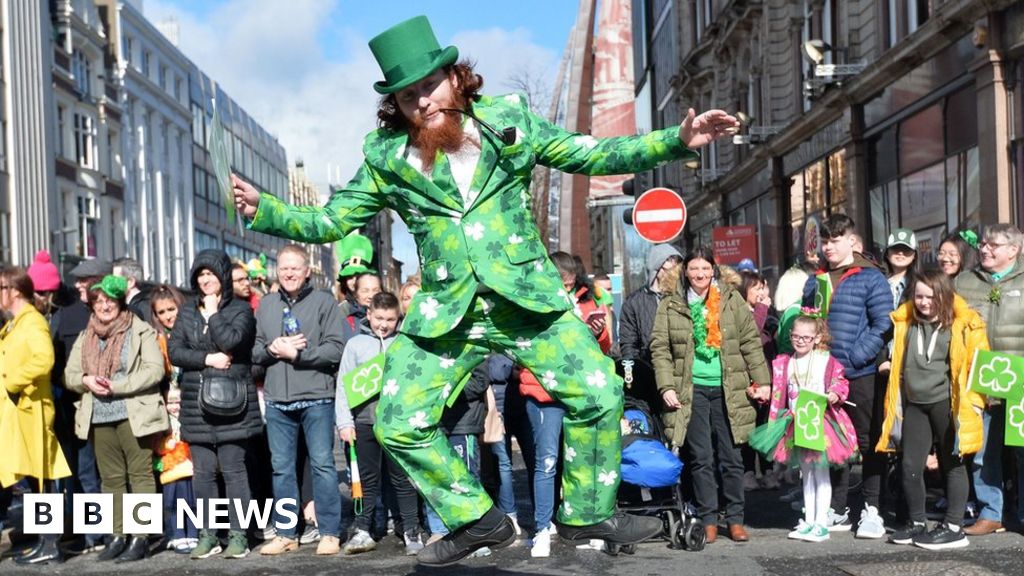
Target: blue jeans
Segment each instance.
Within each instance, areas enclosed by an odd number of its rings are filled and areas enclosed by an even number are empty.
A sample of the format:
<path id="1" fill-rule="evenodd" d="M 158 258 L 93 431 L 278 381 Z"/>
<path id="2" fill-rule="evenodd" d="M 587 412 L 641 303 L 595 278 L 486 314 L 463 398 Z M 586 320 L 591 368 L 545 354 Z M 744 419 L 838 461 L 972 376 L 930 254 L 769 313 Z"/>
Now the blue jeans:
<path id="1" fill-rule="evenodd" d="M 319 532 L 323 536 L 340 536 L 341 512 L 341 499 L 338 483 L 337 470 L 333 454 L 335 434 L 335 414 L 333 401 L 299 410 L 285 411 L 269 405 L 266 408 L 267 435 L 273 470 L 273 491 L 276 500 L 291 499 L 295 504 L 294 512 L 302 518 L 297 506 L 301 505 L 296 470 L 298 436 L 299 428 L 303 430 L 313 477 L 313 495 Z M 294 539 L 298 526 L 287 529 L 278 528 L 279 535 Z M 274 510 L 274 524 L 278 526 L 288 521 Z"/>
<path id="2" fill-rule="evenodd" d="M 551 523 L 556 502 L 555 484 L 565 409 L 558 403 L 541 403 L 531 398 L 526 398 L 526 411 L 533 433 L 535 455 L 533 481 L 534 507 L 534 517 L 537 531 L 547 528 Z"/>
<path id="3" fill-rule="evenodd" d="M 982 519 L 1001 522 L 1003 510 L 1003 490 L 1002 453 L 1004 441 L 1004 427 L 1005 409 L 1002 404 L 987 408 L 983 413 L 983 446 L 974 456 L 973 477 L 977 499 L 982 507 L 978 517 Z"/>
<path id="4" fill-rule="evenodd" d="M 513 481 L 513 465 L 509 454 L 508 439 L 503 439 L 502 441 L 491 444 L 491 449 L 497 463 L 500 481 L 497 504 L 500 510 L 506 514 L 515 515 L 517 512 Z"/>
<path id="5" fill-rule="evenodd" d="M 474 477 L 480 478 L 480 457 L 477 437 L 470 435 L 449 435 L 448 440 L 452 447 Z M 443 522 L 428 504 L 426 508 L 427 523 L 431 534 L 447 535 L 449 531 Z"/>

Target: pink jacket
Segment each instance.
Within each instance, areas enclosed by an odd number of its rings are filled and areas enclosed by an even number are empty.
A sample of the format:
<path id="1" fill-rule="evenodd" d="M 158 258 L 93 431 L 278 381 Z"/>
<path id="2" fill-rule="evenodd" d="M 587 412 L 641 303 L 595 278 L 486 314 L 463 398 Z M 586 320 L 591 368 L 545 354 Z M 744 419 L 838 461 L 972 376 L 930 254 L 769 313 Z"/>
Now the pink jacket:
<path id="1" fill-rule="evenodd" d="M 782 411 L 794 404 L 799 393 L 799 389 L 795 385 L 790 389 L 788 385 L 789 379 L 788 369 L 791 358 L 790 354 L 781 354 L 775 358 L 772 364 L 773 381 L 769 415 L 769 420 L 775 420 Z M 849 392 L 849 381 L 845 378 L 842 364 L 830 355 L 825 370 L 826 378 L 825 393 L 834 392 L 839 398 L 840 404 L 847 399 Z M 829 412 L 834 412 L 836 407 L 829 405 Z"/>

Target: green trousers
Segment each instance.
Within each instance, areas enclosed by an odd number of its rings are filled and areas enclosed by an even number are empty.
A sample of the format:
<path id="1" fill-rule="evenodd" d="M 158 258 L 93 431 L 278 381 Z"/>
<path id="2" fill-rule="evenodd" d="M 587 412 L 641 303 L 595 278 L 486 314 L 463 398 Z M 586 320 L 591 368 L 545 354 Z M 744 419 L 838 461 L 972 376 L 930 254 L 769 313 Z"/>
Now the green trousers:
<path id="1" fill-rule="evenodd" d="M 591 525 L 605 520 L 614 513 L 619 480 L 621 450 L 620 421 L 623 410 L 622 381 L 615 373 L 613 360 L 603 354 L 590 330 L 572 311 L 540 314 L 526 310 L 494 293 L 478 295 L 460 324 L 445 336 L 428 340 L 401 334 L 387 350 L 383 386 L 376 414 L 375 434 L 382 446 L 407 473 L 412 483 L 451 531 L 480 518 L 494 504 L 457 455 L 438 426 L 446 401 L 458 383 L 492 352 L 509 354 L 516 363 L 531 370 L 551 396 L 565 406 L 564 435 L 563 499 L 556 518 L 566 525 Z"/>
<path id="2" fill-rule="evenodd" d="M 98 470 L 100 474 L 102 492 L 114 494 L 114 535 L 123 535 L 122 496 L 126 493 L 156 493 L 156 484 L 153 473 L 152 452 L 152 435 L 139 438 L 133 435 L 129 421 L 123 420 L 115 423 L 93 425 L 91 431 Z"/>

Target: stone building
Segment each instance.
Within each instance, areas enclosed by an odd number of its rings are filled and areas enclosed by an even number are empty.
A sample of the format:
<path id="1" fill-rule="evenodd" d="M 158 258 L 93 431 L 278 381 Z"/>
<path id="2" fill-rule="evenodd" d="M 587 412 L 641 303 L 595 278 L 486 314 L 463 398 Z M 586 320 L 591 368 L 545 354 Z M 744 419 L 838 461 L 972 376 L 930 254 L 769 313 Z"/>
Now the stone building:
<path id="1" fill-rule="evenodd" d="M 758 265 L 770 275 L 777 274 L 801 254 L 816 247 L 816 223 L 830 214 L 844 211 L 855 219 L 869 249 L 880 250 L 890 229 L 907 226 L 918 233 L 922 261 L 932 261 L 940 237 L 949 230 L 1000 221 L 1024 222 L 1024 116 L 1021 104 L 1024 87 L 1024 4 L 1010 0 L 939 0 L 906 2 L 893 0 L 634 0 L 634 53 L 638 126 L 649 117 L 649 129 L 680 123 L 687 108 L 742 110 L 753 119 L 734 142 L 720 141 L 706 149 L 696 171 L 675 163 L 637 178 L 683 191 L 689 207 L 687 242 L 710 242 L 715 226 L 749 224 L 759 231 Z"/>

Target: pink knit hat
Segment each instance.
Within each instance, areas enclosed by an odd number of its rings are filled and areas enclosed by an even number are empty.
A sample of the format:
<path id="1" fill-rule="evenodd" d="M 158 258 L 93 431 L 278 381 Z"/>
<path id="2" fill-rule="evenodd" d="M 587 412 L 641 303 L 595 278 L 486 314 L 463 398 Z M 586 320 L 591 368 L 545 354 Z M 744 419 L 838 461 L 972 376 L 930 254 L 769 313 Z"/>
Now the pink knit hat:
<path id="1" fill-rule="evenodd" d="M 32 264 L 28 267 L 27 272 L 28 276 L 32 279 L 35 291 L 39 292 L 52 291 L 57 290 L 60 285 L 61 279 L 56 266 L 52 262 L 49 253 L 45 250 L 40 250 L 36 255 Z"/>

